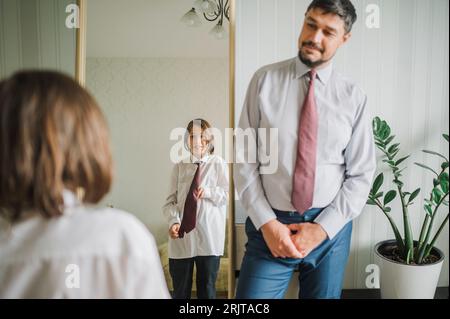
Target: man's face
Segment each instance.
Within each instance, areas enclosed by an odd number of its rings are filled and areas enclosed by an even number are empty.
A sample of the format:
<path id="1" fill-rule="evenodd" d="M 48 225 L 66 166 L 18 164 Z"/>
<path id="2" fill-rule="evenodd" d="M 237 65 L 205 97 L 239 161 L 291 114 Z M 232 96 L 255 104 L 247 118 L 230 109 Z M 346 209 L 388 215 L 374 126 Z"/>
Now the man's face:
<path id="1" fill-rule="evenodd" d="M 346 42 L 350 38 L 351 34 L 345 32 L 345 23 L 339 16 L 331 13 L 325 14 L 321 8 L 315 8 L 310 10 L 306 13 L 305 20 L 302 31 L 299 38 L 299 57 L 304 64 L 312 68 L 315 68 L 326 63 L 332 59 L 338 48 Z"/>

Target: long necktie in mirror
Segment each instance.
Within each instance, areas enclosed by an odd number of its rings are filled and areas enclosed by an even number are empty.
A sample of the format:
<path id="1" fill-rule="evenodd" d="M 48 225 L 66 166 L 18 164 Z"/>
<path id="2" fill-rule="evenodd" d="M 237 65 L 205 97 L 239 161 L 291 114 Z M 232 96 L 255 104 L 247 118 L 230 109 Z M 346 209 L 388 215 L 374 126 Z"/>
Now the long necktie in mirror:
<path id="1" fill-rule="evenodd" d="M 195 163 L 196 167 L 196 171 L 193 180 L 186 198 L 183 214 L 182 222 L 179 231 L 179 238 L 183 238 L 185 233 L 188 233 L 194 229 L 196 224 L 197 204 L 197 199 L 193 193 L 199 188 L 200 184 L 200 163 Z"/>

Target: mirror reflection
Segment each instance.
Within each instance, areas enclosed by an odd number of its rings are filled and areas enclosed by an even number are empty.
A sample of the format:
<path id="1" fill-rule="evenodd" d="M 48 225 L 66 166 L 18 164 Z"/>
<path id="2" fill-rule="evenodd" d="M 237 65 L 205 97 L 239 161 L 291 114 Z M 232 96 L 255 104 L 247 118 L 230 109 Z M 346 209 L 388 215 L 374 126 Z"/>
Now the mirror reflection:
<path id="1" fill-rule="evenodd" d="M 197 19 L 201 20 L 199 28 L 192 28 L 184 23 L 183 15 L 191 9 L 187 1 L 177 0 L 134 1 L 89 0 L 87 8 L 87 40 L 86 85 L 100 104 L 109 124 L 116 175 L 112 190 L 102 203 L 108 206 L 130 212 L 146 225 L 155 238 L 168 287 L 174 298 L 226 298 L 228 293 L 228 238 L 227 234 L 228 170 L 222 151 L 222 133 L 228 125 L 228 37 L 210 31 L 219 22 L 228 29 L 226 16 L 210 23 L 197 8 Z"/>

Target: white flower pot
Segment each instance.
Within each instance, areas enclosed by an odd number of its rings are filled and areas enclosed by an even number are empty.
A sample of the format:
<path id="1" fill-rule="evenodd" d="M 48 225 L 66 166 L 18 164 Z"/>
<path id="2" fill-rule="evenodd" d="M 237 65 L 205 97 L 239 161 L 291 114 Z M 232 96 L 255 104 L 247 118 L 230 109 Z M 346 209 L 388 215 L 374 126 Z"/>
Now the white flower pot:
<path id="1" fill-rule="evenodd" d="M 378 243 L 375 247 L 375 258 L 380 270 L 380 277 L 381 299 L 433 299 L 434 297 L 444 259 L 444 254 L 438 248 L 433 248 L 434 253 L 437 253 L 440 257 L 438 261 L 432 264 L 422 265 L 407 265 L 393 261 L 383 256 L 378 249 L 389 244 L 395 245 L 395 240 L 389 240 Z"/>

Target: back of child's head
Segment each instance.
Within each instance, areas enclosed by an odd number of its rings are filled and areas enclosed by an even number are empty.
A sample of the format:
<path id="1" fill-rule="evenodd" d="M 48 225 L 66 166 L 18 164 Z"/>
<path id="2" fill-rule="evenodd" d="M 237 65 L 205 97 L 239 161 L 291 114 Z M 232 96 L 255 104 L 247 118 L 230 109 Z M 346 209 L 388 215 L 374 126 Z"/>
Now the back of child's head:
<path id="1" fill-rule="evenodd" d="M 75 81 L 66 75 L 49 71 L 21 71 L 0 82 L 0 209 L 9 217 L 14 220 L 19 218 L 24 210 L 34 210 L 46 217 L 60 216 L 63 212 L 63 191 L 68 190 L 74 192 L 78 189 L 84 189 L 84 201 L 88 203 L 97 203 L 110 189 L 112 181 L 112 162 L 107 125 L 101 110 L 92 96 Z"/>

